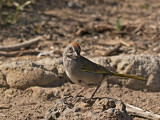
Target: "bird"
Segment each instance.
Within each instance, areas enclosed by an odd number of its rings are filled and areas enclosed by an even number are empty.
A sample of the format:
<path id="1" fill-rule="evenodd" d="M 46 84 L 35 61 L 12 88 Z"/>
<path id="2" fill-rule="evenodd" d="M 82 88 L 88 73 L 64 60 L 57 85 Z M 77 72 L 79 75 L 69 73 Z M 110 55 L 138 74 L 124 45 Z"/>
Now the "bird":
<path id="1" fill-rule="evenodd" d="M 82 56 L 81 55 L 81 48 L 78 42 L 74 41 L 67 45 L 63 52 L 63 63 L 64 69 L 67 75 L 73 83 L 80 85 L 80 86 L 85 87 L 81 90 L 80 90 L 76 96 L 77 96 L 87 88 L 97 87 L 93 93 L 90 98 L 93 98 L 95 94 L 101 85 L 102 81 L 106 78 L 117 76 L 120 77 L 136 79 L 141 80 L 147 80 L 144 78 L 139 76 L 127 74 L 121 74 L 110 70 L 98 64 L 97 64 Z"/>

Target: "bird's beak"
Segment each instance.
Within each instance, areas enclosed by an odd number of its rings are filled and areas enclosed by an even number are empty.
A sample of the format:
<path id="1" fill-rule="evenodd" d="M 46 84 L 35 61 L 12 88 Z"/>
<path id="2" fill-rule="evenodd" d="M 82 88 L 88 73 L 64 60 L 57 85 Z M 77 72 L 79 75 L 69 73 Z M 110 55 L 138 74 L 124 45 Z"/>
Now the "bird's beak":
<path id="1" fill-rule="evenodd" d="M 71 54 L 67 54 L 68 57 L 72 59 L 77 59 L 79 56 L 80 55 L 76 52 L 75 52 Z"/>
<path id="2" fill-rule="evenodd" d="M 76 51 L 73 55 L 73 59 L 77 59 L 79 56 L 77 52 Z"/>
<path id="3" fill-rule="evenodd" d="M 78 56 L 77 52 L 76 51 L 74 54 L 77 58 Z"/>

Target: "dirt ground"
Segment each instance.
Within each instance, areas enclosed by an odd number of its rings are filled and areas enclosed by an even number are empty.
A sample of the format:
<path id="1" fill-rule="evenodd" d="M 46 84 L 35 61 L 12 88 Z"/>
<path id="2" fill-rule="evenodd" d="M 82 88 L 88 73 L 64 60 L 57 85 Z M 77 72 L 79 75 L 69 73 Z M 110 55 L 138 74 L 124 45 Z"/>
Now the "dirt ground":
<path id="1" fill-rule="evenodd" d="M 26 41 L 38 36 L 44 36 L 43 40 L 38 45 L 34 45 L 27 48 L 22 48 L 20 52 L 31 50 L 40 52 L 54 50 L 59 51 L 50 56 L 44 56 L 41 58 L 47 57 L 60 58 L 65 46 L 72 41 L 78 41 L 82 47 L 82 55 L 89 57 L 111 56 L 123 54 L 159 54 L 160 50 L 159 34 L 160 32 L 160 2 L 156 0 L 86 0 L 39 0 L 27 6 L 24 10 L 18 13 L 17 23 L 6 24 L 6 14 L 11 14 L 15 13 L 15 8 L 4 6 L 0 9 L 0 46 L 7 46 Z M 64 85 L 53 88 L 36 88 L 39 89 L 49 89 L 54 91 L 55 89 L 59 92 L 56 96 L 48 94 L 43 96 L 39 91 L 33 91 L 29 88 L 25 90 L 19 90 L 11 88 L 0 88 L 0 118 L 8 120 L 38 120 L 43 119 L 46 112 L 52 105 L 56 99 L 69 94 L 75 95 L 81 87 L 77 85 L 69 83 L 65 83 Z M 122 100 L 125 104 L 127 103 L 155 113 L 160 115 L 160 92 L 152 92 L 144 90 L 138 91 L 133 90 L 116 85 L 110 85 L 110 89 L 109 92 L 104 84 L 95 96 L 106 96 Z M 5 57 L 0 52 L 0 64 L 6 62 L 26 60 L 37 60 L 37 55 L 33 54 L 25 55 L 21 54 L 11 57 Z M 93 88 L 85 91 L 82 95 L 89 97 L 95 88 Z M 134 117 L 134 120 L 140 120 L 145 118 Z"/>

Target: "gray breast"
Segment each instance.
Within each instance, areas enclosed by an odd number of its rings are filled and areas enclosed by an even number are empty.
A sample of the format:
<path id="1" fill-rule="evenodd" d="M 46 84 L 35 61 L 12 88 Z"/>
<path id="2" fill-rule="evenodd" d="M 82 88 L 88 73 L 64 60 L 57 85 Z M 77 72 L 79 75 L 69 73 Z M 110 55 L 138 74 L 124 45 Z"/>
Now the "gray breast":
<path id="1" fill-rule="evenodd" d="M 83 71 L 81 70 L 79 61 L 77 60 L 73 60 L 69 59 L 71 60 L 66 60 L 62 61 L 64 62 L 64 65 L 66 73 L 71 80 L 73 82 L 81 86 L 86 87 L 92 87 L 96 86 L 99 82 L 103 80 L 104 78 L 103 74 L 99 74 Z"/>

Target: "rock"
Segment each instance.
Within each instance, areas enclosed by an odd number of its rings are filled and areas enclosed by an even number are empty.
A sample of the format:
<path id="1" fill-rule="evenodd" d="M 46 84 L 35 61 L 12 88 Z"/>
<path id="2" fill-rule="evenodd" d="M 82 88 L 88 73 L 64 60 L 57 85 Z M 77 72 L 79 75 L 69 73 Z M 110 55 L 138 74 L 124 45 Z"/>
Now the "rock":
<path id="1" fill-rule="evenodd" d="M 116 67 L 117 70 L 116 71 L 121 73 L 132 74 L 140 76 L 147 78 L 147 81 L 145 82 L 137 80 L 129 80 L 129 81 L 125 83 L 127 87 L 138 89 L 136 88 L 144 89 L 148 89 L 154 91 L 160 91 L 160 78 L 159 80 L 160 72 L 160 58 L 158 56 L 152 55 L 132 55 L 130 56 L 126 56 L 112 57 L 111 62 L 111 66 Z"/>
<path id="2" fill-rule="evenodd" d="M 57 71 L 56 66 L 61 65 L 63 64 L 61 59 L 55 59 L 51 58 L 53 59 L 49 58 L 44 58 L 46 59 L 43 59 L 36 61 L 36 64 L 41 65 L 43 65 L 45 69 L 50 70 L 48 71 L 56 72 L 58 75 L 58 69 Z"/>
<path id="3" fill-rule="evenodd" d="M 6 79 L 7 84 L 11 87 L 16 88 L 25 89 L 32 86 L 52 86 L 58 84 L 59 80 L 56 70 L 53 70 L 53 69 L 50 71 L 46 69 L 43 65 L 40 65 L 34 62 L 28 61 L 23 61 L 19 62 L 16 62 L 8 63 L 0 65 L 0 67 L 1 71 Z M 54 69 L 56 69 L 55 67 Z"/>
<path id="4" fill-rule="evenodd" d="M 56 71 L 58 75 L 59 76 L 63 78 L 63 80 L 67 81 L 71 81 L 70 80 L 66 74 L 63 68 L 63 63 L 62 59 L 58 59 L 44 58 L 46 59 L 42 59 L 36 62 L 37 63 L 43 65 L 44 65 L 44 67 L 48 70 L 55 72 L 54 68 L 55 70 L 55 67 L 57 71 Z"/>
<path id="5" fill-rule="evenodd" d="M 33 86 L 50 86 L 63 84 L 66 81 L 70 81 L 65 72 L 63 68 L 63 66 L 62 59 L 54 59 L 47 58 L 34 62 L 28 61 L 14 62 L 0 65 L 0 87 L 11 87 L 24 89 Z M 108 79 L 108 82 L 112 84 L 119 84 L 127 87 L 133 89 L 140 90 L 147 89 L 153 91 L 160 91 L 160 78 L 159 80 L 160 72 L 160 60 L 159 56 L 151 55 L 145 55 L 141 54 L 143 55 L 124 55 L 109 57 L 104 57 L 92 58 L 91 61 L 92 61 L 103 66 L 112 71 L 116 71 L 119 73 L 131 74 L 136 75 L 143 77 L 147 79 L 146 81 L 143 81 L 131 79 L 126 79 L 117 77 L 111 78 Z"/>
<path id="6" fill-rule="evenodd" d="M 6 90 L 5 89 L 5 94 L 8 98 L 12 98 L 16 96 L 17 94 L 17 89 L 13 88 L 11 88 Z"/>
<path id="7" fill-rule="evenodd" d="M 160 91 L 160 78 L 159 80 L 160 72 L 160 60 L 159 56 L 152 55 L 148 54 L 149 55 L 145 55 L 141 54 L 143 55 L 123 55 L 110 57 L 96 58 L 91 59 L 92 61 L 102 65 L 103 66 L 109 68 L 110 70 L 114 70 L 113 69 L 119 73 L 126 74 L 130 74 L 137 75 L 143 77 L 147 79 L 145 83 L 145 81 L 136 80 L 132 79 L 127 80 L 123 78 L 121 79 L 117 78 L 109 79 L 109 83 L 116 84 L 120 84 L 127 87 L 134 89 L 147 89 L 153 91 Z M 112 68 L 108 67 L 108 61 L 111 67 L 114 67 Z"/>
<path id="8" fill-rule="evenodd" d="M 46 88 L 35 86 L 33 87 L 31 87 L 27 89 L 27 92 L 30 92 L 35 99 L 41 99 L 45 101 L 48 101 L 53 100 L 59 98 L 60 98 L 60 90 L 57 88 Z"/>
<path id="9" fill-rule="evenodd" d="M 45 116 L 45 120 L 63 120 L 61 119 L 70 120 L 75 120 L 84 119 L 97 120 L 102 119 L 108 120 L 106 119 L 114 120 L 132 120 L 132 119 L 128 114 L 126 111 L 126 108 L 123 102 L 109 98 L 96 98 L 92 99 L 82 98 L 77 97 L 77 98 L 70 97 L 66 97 L 62 99 L 57 101 L 58 102 L 54 103 L 53 107 L 49 109 Z"/>

